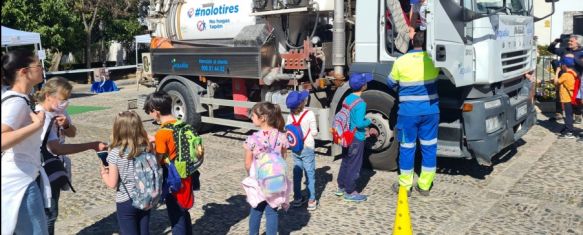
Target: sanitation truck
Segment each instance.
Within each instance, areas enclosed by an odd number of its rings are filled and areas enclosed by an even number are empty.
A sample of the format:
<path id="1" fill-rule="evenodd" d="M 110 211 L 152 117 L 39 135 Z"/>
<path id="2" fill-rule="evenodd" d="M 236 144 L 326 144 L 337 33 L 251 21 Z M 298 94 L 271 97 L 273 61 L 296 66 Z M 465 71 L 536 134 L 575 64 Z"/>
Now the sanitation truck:
<path id="1" fill-rule="evenodd" d="M 330 141 L 332 137 L 329 131 L 334 114 L 339 111 L 344 98 L 351 92 L 347 80 L 350 73 L 361 72 L 373 73 L 374 79 L 362 95 L 367 104 L 367 115 L 372 121 L 370 128 L 379 134 L 367 140 L 367 157 L 373 169 L 396 170 L 399 145 L 396 140 L 395 126 L 398 106 L 397 94 L 388 88 L 385 82 L 395 60 L 409 49 L 408 1 L 397 0 L 152 0 L 140 2 L 144 21 L 153 36 L 149 53 L 143 54 L 149 65 L 143 69 L 154 78 L 157 90 L 166 91 L 173 99 L 173 114 L 202 130 L 211 125 L 255 129 L 249 119 L 249 109 L 257 102 L 266 101 L 279 104 L 286 113 L 285 100 L 291 90 L 306 90 L 310 92 L 308 107 L 316 113 L 319 128 L 318 141 Z M 528 96 L 531 87 L 524 77 L 525 73 L 534 70 L 536 62 L 536 49 L 533 36 L 534 22 L 541 19 L 533 16 L 533 0 L 427 0 L 426 21 L 426 49 L 439 69 L 439 99 L 441 112 L 438 142 L 438 157 L 475 159 L 481 164 L 489 165 L 494 155 L 521 138 L 535 124 L 535 110 Z M 333 145 L 332 154 L 338 154 L 341 149 Z"/>

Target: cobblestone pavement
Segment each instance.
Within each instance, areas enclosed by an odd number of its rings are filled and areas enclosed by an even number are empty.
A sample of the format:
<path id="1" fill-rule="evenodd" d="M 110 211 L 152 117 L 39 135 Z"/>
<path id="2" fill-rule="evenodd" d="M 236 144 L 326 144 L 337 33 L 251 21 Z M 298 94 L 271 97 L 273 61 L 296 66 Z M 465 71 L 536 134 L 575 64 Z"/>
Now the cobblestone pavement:
<path id="1" fill-rule="evenodd" d="M 493 167 L 478 166 L 474 161 L 455 159 L 438 159 L 438 174 L 430 197 L 422 197 L 414 192 L 409 201 L 413 229 L 416 234 L 583 234 L 583 194 L 580 188 L 583 176 L 580 168 L 583 164 L 582 143 L 574 140 L 558 140 L 554 133 L 560 129 L 560 125 L 539 114 L 539 122 L 515 147 L 498 156 Z M 335 180 L 341 162 L 323 154 L 317 156 L 317 194 L 320 204 L 316 211 L 309 212 L 304 208 L 280 212 L 280 234 L 389 234 L 392 230 L 396 199 L 389 187 L 397 180 L 397 173 L 363 170 L 359 182 L 364 194 L 369 195 L 369 201 L 362 203 L 347 203 L 333 195 L 336 185 Z M 201 191 L 196 193 L 196 204 L 191 211 L 194 234 L 247 234 L 249 209 L 240 183 L 245 175 L 243 164 L 242 143 L 248 132 L 244 130 L 219 128 L 203 135 L 207 159 L 201 169 Z M 93 151 L 73 155 L 73 183 L 78 193 L 65 192 L 61 194 L 60 213 L 56 228 L 58 234 L 116 234 L 118 229 L 115 211 L 114 190 L 108 189 L 100 180 L 98 167 L 100 162 Z M 109 107 L 109 109 L 84 113 L 72 116 L 79 130 L 77 138 L 69 139 L 70 143 L 98 140 L 107 141 L 110 134 L 113 115 L 127 108 L 127 100 L 154 90 L 141 87 L 138 92 L 133 85 L 122 86 L 120 92 L 95 95 L 76 92 L 71 105 L 89 105 Z M 151 218 L 151 234 L 166 234 L 170 232 L 165 206 L 153 211 Z M 153 133 L 157 128 L 142 111 L 138 109 L 149 132 Z M 323 148 L 317 151 L 322 153 L 327 151 Z"/>

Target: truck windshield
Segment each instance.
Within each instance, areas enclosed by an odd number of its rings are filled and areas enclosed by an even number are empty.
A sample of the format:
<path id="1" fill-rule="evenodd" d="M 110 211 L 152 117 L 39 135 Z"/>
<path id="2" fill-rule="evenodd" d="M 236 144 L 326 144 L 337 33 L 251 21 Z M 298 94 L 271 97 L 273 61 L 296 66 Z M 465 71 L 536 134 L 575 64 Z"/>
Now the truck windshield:
<path id="1" fill-rule="evenodd" d="M 490 14 L 498 12 L 510 14 L 515 15 L 528 15 L 530 11 L 529 6 L 531 6 L 530 1 L 532 0 L 474 0 L 474 9 L 475 13 Z"/>

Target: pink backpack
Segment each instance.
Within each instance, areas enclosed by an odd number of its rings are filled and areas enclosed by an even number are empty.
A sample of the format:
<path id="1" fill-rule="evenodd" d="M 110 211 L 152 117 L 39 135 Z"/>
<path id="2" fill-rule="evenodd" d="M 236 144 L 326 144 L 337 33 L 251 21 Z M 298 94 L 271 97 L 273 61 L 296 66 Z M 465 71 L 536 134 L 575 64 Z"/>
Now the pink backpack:
<path id="1" fill-rule="evenodd" d="M 277 133 L 274 145 L 267 146 L 266 151 L 263 152 L 254 157 L 254 161 L 256 173 L 255 176 L 260 187 L 265 197 L 269 197 L 275 194 L 281 193 L 287 191 L 287 165 L 280 152 L 276 151 L 275 150 L 279 136 L 279 132 Z"/>

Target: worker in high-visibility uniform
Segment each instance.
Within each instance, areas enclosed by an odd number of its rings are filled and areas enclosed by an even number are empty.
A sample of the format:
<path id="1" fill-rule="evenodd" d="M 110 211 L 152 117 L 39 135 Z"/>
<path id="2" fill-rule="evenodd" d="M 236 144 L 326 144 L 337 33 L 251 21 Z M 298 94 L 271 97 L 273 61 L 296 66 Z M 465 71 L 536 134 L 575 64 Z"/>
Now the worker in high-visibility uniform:
<path id="1" fill-rule="evenodd" d="M 417 32 L 413 38 L 413 45 L 414 49 L 397 59 L 387 80 L 387 86 L 398 91 L 399 99 L 399 105 L 397 123 L 397 138 L 400 143 L 400 150 L 399 165 L 400 169 L 399 182 L 393 185 L 393 191 L 398 192 L 399 185 L 407 188 L 409 196 L 413 185 L 415 152 L 418 138 L 421 145 L 422 159 L 422 170 L 418 180 L 416 190 L 427 197 L 436 173 L 437 138 L 439 119 L 439 107 L 437 89 L 437 79 L 439 71 L 435 66 L 428 53 L 422 50 L 424 43 L 424 32 Z"/>

